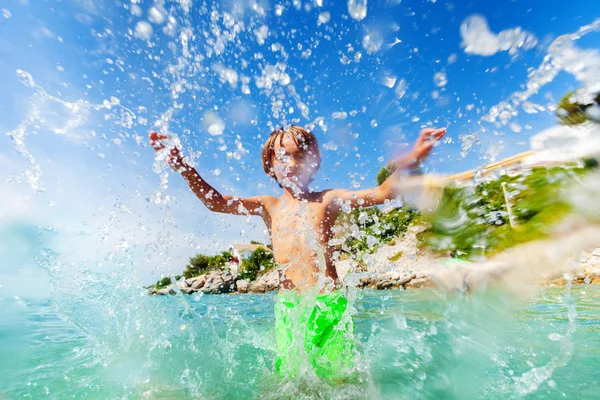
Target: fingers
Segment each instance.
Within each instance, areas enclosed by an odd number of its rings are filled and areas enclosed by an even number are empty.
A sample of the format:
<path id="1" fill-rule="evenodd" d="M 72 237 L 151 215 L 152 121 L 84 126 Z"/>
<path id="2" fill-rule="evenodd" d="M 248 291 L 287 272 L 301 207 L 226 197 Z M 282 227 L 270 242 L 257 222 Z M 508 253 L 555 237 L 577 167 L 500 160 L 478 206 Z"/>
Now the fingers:
<path id="1" fill-rule="evenodd" d="M 149 137 L 151 146 L 156 150 L 160 150 L 164 148 L 165 147 L 160 140 L 169 139 L 169 137 L 156 132 L 150 132 Z"/>
<path id="2" fill-rule="evenodd" d="M 440 128 L 442 129 L 438 129 L 433 132 L 432 135 L 436 140 L 440 140 L 445 134 L 446 132 L 446 128 Z"/>
<path id="3" fill-rule="evenodd" d="M 441 139 L 445 134 L 446 132 L 446 128 L 434 129 L 436 128 L 426 128 L 422 130 L 420 134 L 420 138 L 423 138 L 432 137 L 437 140 Z"/>

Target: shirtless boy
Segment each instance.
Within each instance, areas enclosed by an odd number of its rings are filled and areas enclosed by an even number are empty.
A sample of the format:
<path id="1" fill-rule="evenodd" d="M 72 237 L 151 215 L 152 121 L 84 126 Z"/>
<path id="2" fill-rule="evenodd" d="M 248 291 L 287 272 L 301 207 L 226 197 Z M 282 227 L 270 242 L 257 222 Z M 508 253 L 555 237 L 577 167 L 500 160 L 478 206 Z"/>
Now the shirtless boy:
<path id="1" fill-rule="evenodd" d="M 286 130 L 282 128 L 271 133 L 262 150 L 262 163 L 264 170 L 284 189 L 281 197 L 266 195 L 243 198 L 222 194 L 206 182 L 195 169 L 187 164 L 176 147 L 165 148 L 168 137 L 154 132 L 150 134 L 151 146 L 158 151 L 169 151 L 167 161 L 173 169 L 181 174 L 197 197 L 212 211 L 231 214 L 260 216 L 268 227 L 275 261 L 281 268 L 282 290 L 275 309 L 278 356 L 275 369 L 287 376 L 297 374 L 299 368 L 292 349 L 299 348 L 304 350 L 319 377 L 334 377 L 352 365 L 352 344 L 345 336 L 353 330 L 351 319 L 345 316 L 347 301 L 339 289 L 339 279 L 332 259 L 334 248 L 328 244 L 333 237 L 332 227 L 343 204 L 358 208 L 379 205 L 406 192 L 408 188 L 424 181 L 419 177 L 412 177 L 411 183 L 401 176 L 402 171 L 414 169 L 428 156 L 434 145 L 445 133 L 445 129 L 423 129 L 412 150 L 387 165 L 394 171 L 390 177 L 377 187 L 363 190 L 330 189 L 316 192 L 311 189 L 310 183 L 320 166 L 321 159 L 318 144 L 313 133 L 299 126 L 292 126 Z M 308 296 L 300 296 L 314 288 L 320 295 L 307 306 Z"/>

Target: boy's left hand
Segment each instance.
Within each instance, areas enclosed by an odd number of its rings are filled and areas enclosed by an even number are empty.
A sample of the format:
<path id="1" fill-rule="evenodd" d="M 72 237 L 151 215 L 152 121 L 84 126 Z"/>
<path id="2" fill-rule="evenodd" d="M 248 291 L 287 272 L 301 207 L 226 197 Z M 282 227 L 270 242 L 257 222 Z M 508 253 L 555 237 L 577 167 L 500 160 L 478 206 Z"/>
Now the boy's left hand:
<path id="1" fill-rule="evenodd" d="M 444 136 L 446 132 L 446 128 L 436 129 L 430 128 L 426 128 L 421 131 L 412 151 L 411 152 L 411 156 L 414 161 L 414 165 L 417 165 L 424 161 L 429 155 L 433 148 L 436 143 Z"/>

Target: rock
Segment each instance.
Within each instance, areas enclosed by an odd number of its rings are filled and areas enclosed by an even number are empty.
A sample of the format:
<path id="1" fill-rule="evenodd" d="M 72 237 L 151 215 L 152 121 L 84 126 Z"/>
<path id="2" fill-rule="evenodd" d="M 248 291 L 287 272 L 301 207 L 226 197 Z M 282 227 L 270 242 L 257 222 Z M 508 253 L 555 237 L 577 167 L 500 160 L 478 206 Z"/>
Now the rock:
<path id="1" fill-rule="evenodd" d="M 257 280 L 249 284 L 248 292 L 255 293 L 265 293 L 274 290 L 279 289 L 280 284 L 279 273 L 277 270 L 268 273 L 262 276 Z"/>
<path id="2" fill-rule="evenodd" d="M 593 279 L 589 282 L 591 283 L 589 284 L 600 285 L 600 277 L 597 277 Z"/>
<path id="3" fill-rule="evenodd" d="M 587 275 L 596 274 L 600 275 L 600 267 L 586 266 L 584 269 L 584 273 Z"/>
<path id="4" fill-rule="evenodd" d="M 196 277 L 188 278 L 190 279 L 185 279 L 185 281 L 189 288 L 190 287 L 191 287 L 195 281 L 199 278 L 197 275 Z"/>
<path id="5" fill-rule="evenodd" d="M 600 256 L 593 255 L 593 256 L 588 259 L 587 264 L 591 265 L 592 266 L 600 266 Z"/>
<path id="6" fill-rule="evenodd" d="M 173 284 L 170 285 L 164 288 L 157 290 L 156 289 L 156 294 L 159 295 L 175 295 L 176 293 L 175 289 Z"/>
<path id="7" fill-rule="evenodd" d="M 416 274 L 403 274 L 399 271 L 392 271 L 382 275 L 373 281 L 373 280 L 366 284 L 377 289 L 381 290 L 393 288 L 398 288 L 404 285 L 408 282 L 415 278 L 416 278 Z"/>
<path id="8" fill-rule="evenodd" d="M 187 288 L 180 288 L 180 291 L 184 294 L 191 294 L 196 292 L 196 290 L 195 290 L 190 287 L 185 287 Z"/>
<path id="9" fill-rule="evenodd" d="M 241 279 L 243 280 L 238 280 L 236 283 L 237 291 L 240 293 L 247 293 L 249 289 L 250 284 L 249 280 L 245 279 Z"/>
<path id="10" fill-rule="evenodd" d="M 600 267 L 588 267 L 584 269 L 584 272 L 586 276 L 586 281 L 590 282 L 597 278 L 600 278 Z"/>
<path id="11" fill-rule="evenodd" d="M 198 290 L 202 288 L 205 285 L 206 281 L 206 275 L 203 275 L 190 279 L 194 279 L 191 285 L 191 288 L 194 290 Z"/>
<path id="12" fill-rule="evenodd" d="M 377 289 L 381 290 L 391 288 L 396 282 L 396 280 L 391 276 L 387 275 L 383 275 L 376 280 L 375 285 Z"/>
<path id="13" fill-rule="evenodd" d="M 426 276 L 421 276 L 423 277 L 416 277 L 405 284 L 405 288 L 419 288 L 432 287 L 433 283 L 430 277 Z"/>
<path id="14" fill-rule="evenodd" d="M 562 286 L 566 285 L 567 281 L 564 277 L 561 277 L 557 278 L 545 280 L 539 283 L 542 285 L 555 286 Z"/>
<path id="15" fill-rule="evenodd" d="M 592 251 L 592 255 L 598 257 L 600 257 L 600 247 L 598 248 L 597 248 Z"/>
<path id="16" fill-rule="evenodd" d="M 235 290 L 235 281 L 230 271 L 218 271 L 210 274 L 206 277 L 206 281 L 204 285 L 201 289 L 203 293 L 208 294 L 218 294 L 229 293 Z"/>
<path id="17" fill-rule="evenodd" d="M 180 290 L 185 289 L 190 287 L 190 285 L 184 280 L 177 282 L 177 285 Z"/>
<path id="18" fill-rule="evenodd" d="M 358 284 L 357 282 L 357 287 L 359 288 L 363 288 L 367 287 L 373 283 L 373 278 L 370 276 L 363 276 L 361 277 L 360 278 Z"/>
<path id="19" fill-rule="evenodd" d="M 586 263 L 589 259 L 591 256 L 591 254 L 586 252 L 582 252 L 580 258 L 579 263 L 582 264 Z"/>
<path id="20" fill-rule="evenodd" d="M 416 274 L 407 274 L 403 276 L 402 276 L 398 279 L 397 284 L 398 286 L 402 286 L 406 285 L 409 282 L 416 278 Z"/>

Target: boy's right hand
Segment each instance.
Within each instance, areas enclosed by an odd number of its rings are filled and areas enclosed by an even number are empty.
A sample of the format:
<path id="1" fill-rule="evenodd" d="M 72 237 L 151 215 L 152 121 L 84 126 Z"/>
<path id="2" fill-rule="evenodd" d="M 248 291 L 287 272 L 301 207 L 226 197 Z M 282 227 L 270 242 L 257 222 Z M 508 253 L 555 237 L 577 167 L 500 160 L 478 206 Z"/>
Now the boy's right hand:
<path id="1" fill-rule="evenodd" d="M 166 160 L 170 167 L 175 171 L 179 171 L 184 164 L 183 158 L 177 147 L 173 146 L 170 150 L 170 156 Z M 165 148 L 165 146 L 161 141 L 170 139 L 168 136 L 160 134 L 156 132 L 150 132 L 149 137 L 151 146 L 153 147 L 155 151 L 159 151 Z"/>

